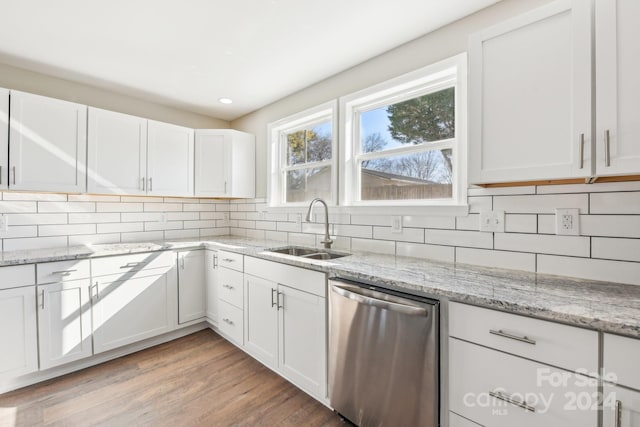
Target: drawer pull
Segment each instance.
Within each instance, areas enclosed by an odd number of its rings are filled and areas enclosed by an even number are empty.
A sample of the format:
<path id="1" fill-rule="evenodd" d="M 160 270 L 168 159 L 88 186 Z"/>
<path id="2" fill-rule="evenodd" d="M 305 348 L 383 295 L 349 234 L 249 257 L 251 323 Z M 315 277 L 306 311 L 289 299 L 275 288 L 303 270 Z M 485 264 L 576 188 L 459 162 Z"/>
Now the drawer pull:
<path id="1" fill-rule="evenodd" d="M 282 292 L 277 292 L 277 310 L 283 309 L 284 311 L 284 293 Z M 280 296 L 282 296 L 282 304 L 280 301 Z"/>
<path id="2" fill-rule="evenodd" d="M 78 270 L 74 269 L 70 269 L 68 270 L 54 271 L 50 273 L 52 274 L 56 274 L 66 276 L 70 275 L 72 272 L 76 272 Z"/>
<path id="3" fill-rule="evenodd" d="M 231 258 L 223 258 L 222 261 L 227 262 L 235 262 L 235 259 Z"/>
<path id="4" fill-rule="evenodd" d="M 511 397 L 500 391 L 489 391 L 489 395 L 493 397 L 506 402 L 524 409 L 531 412 L 536 412 L 535 408 L 529 405 L 524 402 L 517 400 Z"/>
<path id="5" fill-rule="evenodd" d="M 527 337 L 528 336 L 519 336 L 507 333 L 502 330 L 489 330 L 490 334 L 496 335 L 507 338 L 515 340 L 529 344 L 534 345 L 536 344 L 536 341 Z"/>
<path id="6" fill-rule="evenodd" d="M 622 403 L 620 400 L 616 400 L 615 405 L 615 420 L 614 427 L 622 427 Z"/>
<path id="7" fill-rule="evenodd" d="M 277 306 L 277 302 L 275 301 L 274 300 L 274 294 L 278 293 L 277 292 L 277 290 L 273 288 L 271 290 L 271 307 Z"/>
<path id="8" fill-rule="evenodd" d="M 140 262 L 130 262 L 125 265 L 119 267 L 122 269 L 127 268 L 131 268 L 136 266 L 142 263 Z"/>
<path id="9" fill-rule="evenodd" d="M 222 287 L 230 290 L 232 290 L 236 287 L 227 284 L 223 284 Z"/>
<path id="10" fill-rule="evenodd" d="M 222 321 L 230 325 L 234 325 L 234 322 L 231 320 L 227 318 L 223 318 L 222 320 L 224 320 Z"/>

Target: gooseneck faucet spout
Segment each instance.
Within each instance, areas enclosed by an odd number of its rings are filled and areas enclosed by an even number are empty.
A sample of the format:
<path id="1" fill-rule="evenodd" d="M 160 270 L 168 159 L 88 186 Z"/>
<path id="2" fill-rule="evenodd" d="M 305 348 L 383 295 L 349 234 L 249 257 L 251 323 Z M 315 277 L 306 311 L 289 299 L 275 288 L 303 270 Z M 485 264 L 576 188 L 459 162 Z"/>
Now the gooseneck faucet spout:
<path id="1" fill-rule="evenodd" d="M 325 233 L 324 240 L 321 241 L 325 248 L 330 249 L 333 242 L 330 237 L 329 232 L 329 227 L 328 208 L 327 203 L 323 199 L 319 198 L 315 198 L 310 203 L 306 217 L 306 222 L 311 222 L 311 218 L 312 210 L 315 204 L 319 202 L 324 205 L 325 217 Z"/>

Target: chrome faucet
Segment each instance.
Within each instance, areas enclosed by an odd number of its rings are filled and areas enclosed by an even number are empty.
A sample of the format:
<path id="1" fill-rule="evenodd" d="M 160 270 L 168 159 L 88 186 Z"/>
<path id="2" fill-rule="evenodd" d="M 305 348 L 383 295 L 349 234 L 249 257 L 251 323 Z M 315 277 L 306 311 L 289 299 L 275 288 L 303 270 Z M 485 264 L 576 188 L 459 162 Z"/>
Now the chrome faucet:
<path id="1" fill-rule="evenodd" d="M 319 198 L 315 198 L 310 203 L 306 217 L 306 222 L 311 222 L 311 215 L 314 205 L 318 202 L 324 205 L 325 217 L 325 233 L 324 240 L 321 241 L 325 248 L 330 249 L 333 242 L 330 237 L 329 232 L 329 227 L 328 208 L 327 203 L 323 199 Z"/>

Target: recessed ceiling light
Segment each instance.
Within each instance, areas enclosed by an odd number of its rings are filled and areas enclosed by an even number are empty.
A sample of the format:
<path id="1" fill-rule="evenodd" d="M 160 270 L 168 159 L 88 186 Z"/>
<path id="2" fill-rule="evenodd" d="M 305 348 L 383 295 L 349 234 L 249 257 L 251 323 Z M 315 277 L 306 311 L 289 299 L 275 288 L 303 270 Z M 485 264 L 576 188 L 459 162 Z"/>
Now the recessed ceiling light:
<path id="1" fill-rule="evenodd" d="M 222 97 L 224 98 L 219 98 L 219 102 L 225 104 L 230 104 L 234 101 L 231 100 L 233 99 L 227 98 Z"/>

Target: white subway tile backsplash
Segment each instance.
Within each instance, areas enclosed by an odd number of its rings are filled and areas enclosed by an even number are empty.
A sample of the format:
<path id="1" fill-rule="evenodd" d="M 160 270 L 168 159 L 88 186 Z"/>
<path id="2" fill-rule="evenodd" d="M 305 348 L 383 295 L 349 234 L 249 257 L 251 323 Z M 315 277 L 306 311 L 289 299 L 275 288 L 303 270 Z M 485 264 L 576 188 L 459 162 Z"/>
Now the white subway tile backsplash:
<path id="1" fill-rule="evenodd" d="M 556 234 L 556 224 L 555 215 L 538 215 L 538 234 Z M 580 215 L 581 219 L 580 227 L 581 226 L 580 233 L 584 235 L 582 228 L 582 224 L 583 222 L 582 218 L 586 217 L 586 215 Z"/>
<path id="2" fill-rule="evenodd" d="M 579 218 L 581 219 L 580 228 L 581 234 L 585 235 L 594 236 L 640 238 L 640 215 L 584 215 Z"/>
<path id="3" fill-rule="evenodd" d="M 169 221 L 165 222 L 144 222 L 144 231 L 168 230 L 184 229 L 183 222 L 181 221 Z"/>
<path id="4" fill-rule="evenodd" d="M 38 235 L 42 237 L 51 236 L 64 236 L 84 234 L 92 234 L 96 233 L 96 224 L 69 224 L 67 225 L 42 225 L 38 227 Z"/>
<path id="5" fill-rule="evenodd" d="M 537 260 L 537 272 L 540 273 L 567 276 L 589 279 L 640 285 L 640 263 L 634 262 L 618 261 L 546 255 L 538 255 Z"/>
<path id="6" fill-rule="evenodd" d="M 119 203 L 115 202 L 97 202 L 95 211 L 100 212 L 143 212 L 143 203 L 125 202 Z"/>
<path id="7" fill-rule="evenodd" d="M 163 213 L 159 212 L 158 213 L 140 212 L 124 212 L 120 214 L 122 222 L 131 222 L 162 221 L 163 217 Z"/>
<path id="8" fill-rule="evenodd" d="M 289 233 L 288 242 L 293 245 L 314 246 L 315 244 L 315 234 L 293 233 Z"/>
<path id="9" fill-rule="evenodd" d="M 351 238 L 347 237 L 337 236 L 332 236 L 333 243 L 332 245 L 332 249 L 340 250 L 345 251 L 349 251 L 351 248 Z M 316 235 L 316 240 L 315 247 L 322 247 L 322 241 L 325 237 L 322 235 Z"/>
<path id="10" fill-rule="evenodd" d="M 456 229 L 460 230 L 479 231 L 479 214 L 470 214 L 466 216 L 460 216 L 456 217 Z"/>
<path id="11" fill-rule="evenodd" d="M 240 220 L 244 220 L 247 219 L 247 212 L 231 212 L 230 215 L 230 219 Z"/>
<path id="12" fill-rule="evenodd" d="M 521 270 L 531 272 L 535 272 L 536 264 L 536 255 L 531 253 L 512 252 L 493 250 L 466 248 L 460 247 L 456 249 L 456 262 L 470 264 L 492 267 Z"/>
<path id="13" fill-rule="evenodd" d="M 276 230 L 277 223 L 274 221 L 256 221 L 256 229 L 267 230 Z"/>
<path id="14" fill-rule="evenodd" d="M 249 229 L 247 230 L 246 231 L 246 237 L 255 239 L 259 239 L 263 240 L 265 237 L 265 231 L 263 230 Z"/>
<path id="15" fill-rule="evenodd" d="M 574 236 L 565 236 L 530 234 L 505 233 L 495 233 L 495 249 L 501 250 L 536 253 L 564 255 L 586 257 L 590 257 L 590 240 L 588 237 Z"/>
<path id="16" fill-rule="evenodd" d="M 96 212 L 96 203 L 90 202 L 37 202 L 37 208 L 38 212 L 43 213 L 48 213 L 63 212 L 67 213 L 82 212 Z"/>
<path id="17" fill-rule="evenodd" d="M 91 223 L 112 223 L 121 222 L 120 213 L 68 213 L 68 221 L 70 224 Z"/>
<path id="18" fill-rule="evenodd" d="M 154 241 L 160 241 L 164 240 L 164 231 L 149 231 L 145 232 L 141 232 L 121 233 L 121 243 L 133 242 Z"/>
<path id="19" fill-rule="evenodd" d="M 620 238 L 610 238 L 594 237 L 592 240 L 592 257 L 597 258 L 617 260 L 623 260 L 640 262 L 640 239 Z"/>
<path id="20" fill-rule="evenodd" d="M 193 238 L 199 238 L 200 234 L 199 229 L 195 229 L 183 230 L 168 230 L 164 231 L 164 239 L 168 240 L 172 239 Z"/>
<path id="21" fill-rule="evenodd" d="M 8 201 L 67 201 L 67 194 L 45 193 L 33 193 L 11 192 L 6 192 L 2 194 L 2 199 Z"/>
<path id="22" fill-rule="evenodd" d="M 276 241 L 287 242 L 288 240 L 288 233 L 284 232 L 272 231 L 266 231 L 265 234 L 265 239 L 270 240 Z"/>
<path id="23" fill-rule="evenodd" d="M 410 216 L 405 215 L 403 218 L 403 227 L 412 227 L 440 229 L 455 229 L 456 226 L 455 221 L 455 217 L 451 216 Z M 391 225 L 390 219 L 385 225 Z"/>
<path id="24" fill-rule="evenodd" d="M 537 233 L 537 216 L 533 214 L 505 214 L 505 232 L 522 233 Z"/>
<path id="25" fill-rule="evenodd" d="M 290 232 L 300 232 L 302 228 L 301 229 L 301 224 L 297 224 L 294 222 L 278 222 L 277 225 L 277 231 Z"/>
<path id="26" fill-rule="evenodd" d="M 514 186 L 512 187 L 507 187 L 485 188 L 480 187 L 468 189 L 468 196 L 481 196 L 504 195 L 521 195 L 536 194 L 536 186 Z"/>
<path id="27" fill-rule="evenodd" d="M 489 233 L 472 231 L 450 230 L 425 229 L 425 242 L 431 244 L 454 246 L 489 248 L 493 248 L 493 233 Z"/>
<path id="28" fill-rule="evenodd" d="M 202 218 L 200 213 L 196 212 L 166 212 L 167 220 L 170 221 L 194 220 L 203 219 L 217 219 L 215 218 Z M 222 218 L 222 215 L 219 217 Z"/>
<path id="29" fill-rule="evenodd" d="M 121 201 L 124 202 L 147 203 L 160 203 L 164 202 L 164 198 L 160 197 L 144 196 L 121 196 Z"/>
<path id="30" fill-rule="evenodd" d="M 221 227 L 222 228 L 200 229 L 200 236 L 201 238 L 206 237 L 221 236 L 225 236 L 230 234 L 230 232 L 229 228 Z"/>
<path id="31" fill-rule="evenodd" d="M 355 225 L 348 225 L 338 224 L 333 227 L 333 233 L 337 235 L 348 237 L 367 238 L 373 238 L 373 229 L 371 226 Z"/>
<path id="32" fill-rule="evenodd" d="M 197 220 L 199 221 L 184 221 L 184 229 L 203 228 L 215 228 L 216 226 L 216 220 L 201 220 L 203 221 Z"/>
<path id="33" fill-rule="evenodd" d="M 111 195 L 104 195 L 82 194 L 68 194 L 68 201 L 71 202 L 121 202 L 121 196 Z"/>
<path id="34" fill-rule="evenodd" d="M 420 243 L 424 243 L 424 229 L 413 228 L 409 228 L 403 227 L 401 233 L 393 232 L 391 227 L 379 227 L 375 226 L 377 227 L 373 227 L 373 238 L 380 240 L 390 240 L 408 242 Z"/>
<path id="35" fill-rule="evenodd" d="M 208 211 L 206 212 L 185 212 L 181 214 L 187 216 L 185 215 L 194 214 L 199 215 L 200 220 L 222 220 L 225 216 L 225 212 L 216 212 Z M 189 218 L 185 217 L 181 219 L 187 220 L 198 219 L 198 218 Z M 180 213 L 170 213 L 170 219 L 172 214 L 177 215 Z"/>
<path id="36" fill-rule="evenodd" d="M 38 237 L 38 227 L 34 225 L 27 225 L 23 226 L 15 225 L 10 225 L 7 231 L 1 233 L 1 237 L 5 239 L 10 238 Z"/>
<path id="37" fill-rule="evenodd" d="M 563 194 L 559 195 L 536 195 L 514 196 L 494 196 L 493 210 L 502 210 L 506 213 L 527 213 L 531 214 L 538 213 L 555 213 L 555 209 L 560 208 L 579 208 L 581 214 L 587 214 L 589 207 L 589 198 L 588 194 Z"/>
<path id="38" fill-rule="evenodd" d="M 90 245 L 105 244 L 120 243 L 120 233 L 113 233 L 111 234 L 101 234 L 79 235 L 69 236 L 69 246 L 77 246 Z"/>
<path id="39" fill-rule="evenodd" d="M 143 231 L 144 229 L 143 223 L 137 222 L 128 222 L 126 223 L 113 223 L 97 224 L 97 233 L 111 233 L 130 232 L 134 232 Z"/>
<path id="40" fill-rule="evenodd" d="M 6 214 L 8 219 L 9 226 L 18 225 L 33 225 L 56 224 L 66 224 L 68 221 L 68 213 L 53 213 L 49 214 L 45 213 L 20 213 L 18 214 Z"/>
<path id="41" fill-rule="evenodd" d="M 61 247 L 67 246 L 68 239 L 67 236 L 54 236 L 52 237 L 37 237 L 27 238 L 3 239 L 3 251 L 26 250 Z"/>
<path id="42" fill-rule="evenodd" d="M 593 214 L 640 214 L 640 191 L 634 192 L 597 193 L 590 194 L 590 212 Z"/>
<path id="43" fill-rule="evenodd" d="M 584 193 L 605 192 L 628 191 L 640 191 L 640 181 L 630 181 L 626 182 L 617 182 L 586 184 L 551 185 L 538 187 L 537 194 L 573 193 Z"/>
<path id="44" fill-rule="evenodd" d="M 179 211 L 183 211 L 183 204 L 179 203 L 151 203 L 145 202 L 143 211 L 148 212 L 160 212 Z M 199 204 L 196 206 L 205 206 Z"/>
<path id="45" fill-rule="evenodd" d="M 444 246 L 424 244 L 401 242 L 396 242 L 396 255 L 417 258 L 421 258 L 435 260 L 439 261 L 454 262 L 455 258 L 455 248 L 450 246 Z"/>
<path id="46" fill-rule="evenodd" d="M 487 211 L 492 210 L 493 206 L 493 198 L 489 196 L 481 196 L 477 197 L 468 197 L 469 213 L 478 213 L 482 211 Z"/>
<path id="47" fill-rule="evenodd" d="M 377 253 L 395 255 L 395 241 L 386 241 L 369 239 L 351 238 L 351 250 L 355 251 L 359 251 Z"/>
<path id="48" fill-rule="evenodd" d="M 29 201 L 17 201 L 19 202 L 11 201 L 2 201 L 0 204 L 0 213 L 16 213 L 37 212 L 38 205 L 37 202 Z M 60 203 L 58 202 L 51 202 L 54 203 Z"/>

